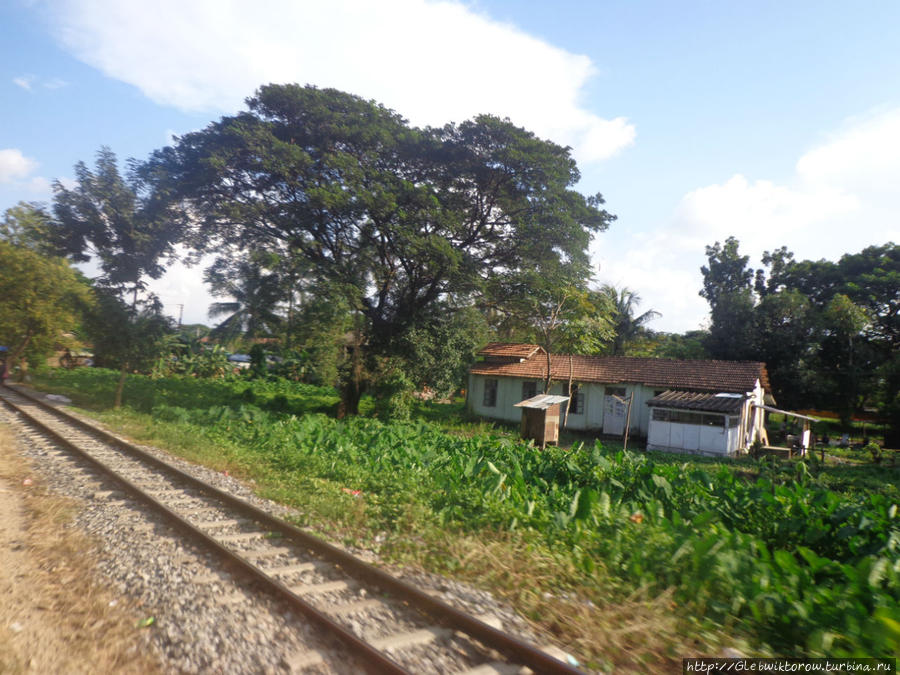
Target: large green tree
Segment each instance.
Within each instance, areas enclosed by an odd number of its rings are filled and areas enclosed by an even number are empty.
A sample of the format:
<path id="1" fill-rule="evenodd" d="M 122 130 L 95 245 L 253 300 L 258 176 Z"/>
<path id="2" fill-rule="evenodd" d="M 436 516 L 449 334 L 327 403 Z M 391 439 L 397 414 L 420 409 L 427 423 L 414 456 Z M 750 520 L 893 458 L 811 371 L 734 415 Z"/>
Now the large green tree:
<path id="1" fill-rule="evenodd" d="M 11 369 L 28 354 L 35 356 L 47 353 L 64 331 L 70 331 L 78 325 L 82 311 L 90 302 L 90 288 L 82 276 L 61 258 L 42 255 L 31 249 L 0 240 L 0 343 L 8 348 L 7 363 Z"/>
<path id="2" fill-rule="evenodd" d="M 829 389 L 830 397 L 845 426 L 849 426 L 853 412 L 863 407 L 869 387 L 864 385 L 869 379 L 869 386 L 877 364 L 873 360 L 872 345 L 865 334 L 865 329 L 872 323 L 865 309 L 854 303 L 848 296 L 838 293 L 833 296 L 821 315 L 822 334 L 820 343 L 819 370 L 825 385 Z"/>
<path id="3" fill-rule="evenodd" d="M 764 269 L 750 270 L 748 257 L 739 254 L 739 242 L 731 236 L 725 243 L 707 247 L 708 264 L 701 269 L 705 282 L 700 294 L 710 302 L 712 322 L 704 345 L 715 358 L 749 358 L 766 361 L 778 400 L 788 407 L 813 405 L 839 411 L 845 425 L 849 424 L 852 414 L 864 406 L 878 405 L 891 423 L 890 443 L 896 444 L 900 438 L 900 393 L 894 365 L 900 346 L 900 248 L 893 243 L 869 247 L 858 253 L 847 253 L 838 260 L 799 261 L 784 247 L 763 254 Z"/>
<path id="4" fill-rule="evenodd" d="M 177 190 L 190 214 L 196 218 L 195 242 L 202 247 L 230 247 L 271 252 L 301 259 L 314 281 L 341 295 L 350 312 L 360 317 L 358 352 L 369 358 L 389 356 L 400 335 L 416 326 L 416 318 L 440 301 L 466 305 L 487 294 L 492 280 L 551 265 L 565 268 L 571 278 L 587 275 L 587 247 L 592 233 L 605 230 L 612 217 L 600 208 L 600 195 L 587 198 L 572 188 L 580 176 L 568 149 L 543 140 L 505 120 L 487 116 L 437 129 L 417 129 L 385 107 L 343 92 L 291 85 L 266 85 L 248 102 L 248 110 L 181 137 L 175 145 L 157 152 L 145 169 L 148 176 L 166 177 L 164 190 Z M 348 412 L 355 412 L 365 382 L 345 382 L 344 399 Z"/>
<path id="5" fill-rule="evenodd" d="M 791 260 L 771 269 L 769 286 L 793 289 L 803 293 L 818 307 L 824 310 L 837 294 L 844 294 L 856 305 L 865 309 L 870 319 L 869 335 L 894 351 L 900 348 L 900 246 L 890 243 L 880 246 L 871 246 L 858 253 L 845 254 L 836 262 L 824 260 L 795 262 Z"/>
<path id="6" fill-rule="evenodd" d="M 709 263 L 701 267 L 701 273 L 703 277 L 703 287 L 699 294 L 706 299 L 714 310 L 726 296 L 732 296 L 743 293 L 752 287 L 754 275 L 752 270 L 748 267 L 749 256 L 739 255 L 739 241 L 734 237 L 730 235 L 722 245 L 717 241 L 711 246 L 706 246 L 706 255 Z"/>
<path id="7" fill-rule="evenodd" d="M 729 236 L 723 245 L 718 242 L 706 248 L 708 264 L 702 267 L 703 285 L 700 295 L 708 301 L 710 306 L 710 328 L 704 347 L 713 358 L 728 360 L 746 360 L 755 356 L 754 313 L 755 299 L 753 287 L 754 272 L 748 267 L 749 256 L 740 255 L 738 239 Z"/>
<path id="8" fill-rule="evenodd" d="M 846 417 L 863 403 L 879 406 L 891 425 L 888 443 L 900 447 L 900 390 L 893 365 L 900 350 L 900 246 L 890 243 L 868 247 L 858 253 L 847 253 L 837 261 L 796 261 L 782 249 L 768 257 L 773 260 L 767 284 L 773 290 L 793 290 L 806 295 L 818 321 L 819 333 L 817 340 L 818 382 L 815 391 L 826 396 Z"/>
<path id="9" fill-rule="evenodd" d="M 752 358 L 765 361 L 771 381 L 776 385 L 779 404 L 789 408 L 807 407 L 814 403 L 810 394 L 815 388 L 816 372 L 819 363 L 817 355 L 820 327 L 815 308 L 805 295 L 792 288 L 764 295 L 753 311 L 754 324 L 749 328 L 753 334 L 753 351 L 749 354 Z"/>
<path id="10" fill-rule="evenodd" d="M 58 249 L 76 262 L 96 262 L 101 273 L 97 280 L 98 284 L 132 296 L 145 289 L 147 280 L 159 278 L 163 274 L 165 261 L 174 257 L 174 245 L 181 239 L 185 216 L 172 208 L 160 189 L 150 190 L 135 170 L 125 177 L 120 173 L 115 154 L 105 146 L 98 152 L 94 171 L 81 162 L 75 166 L 76 184 L 70 188 L 58 181 L 54 184 L 54 214 L 56 222 L 50 237 Z"/>
<path id="11" fill-rule="evenodd" d="M 147 280 L 158 278 L 163 274 L 165 261 L 174 256 L 175 245 L 182 237 L 186 214 L 171 207 L 173 201 L 164 193 L 165 183 L 155 184 L 152 190 L 145 181 L 150 173 L 139 175 L 133 166 L 127 177 L 121 175 L 114 152 L 103 147 L 98 153 L 95 167 L 92 171 L 82 161 L 75 166 L 76 183 L 70 189 L 58 181 L 54 185 L 54 225 L 50 237 L 53 246 L 76 262 L 95 261 L 101 273 L 94 283 L 101 291 L 108 314 L 108 320 L 95 322 L 94 338 L 96 343 L 114 345 L 121 371 L 115 397 L 116 405 L 120 404 L 127 373 L 137 360 L 136 352 L 144 343 L 140 338 L 151 314 L 157 314 L 153 322 L 163 324 L 159 305 L 152 296 L 145 293 Z M 109 296 L 127 300 L 128 312 L 122 312 L 104 299 Z M 122 346 L 122 340 L 133 340 L 132 346 Z M 102 330 L 110 335 L 100 335 Z"/>

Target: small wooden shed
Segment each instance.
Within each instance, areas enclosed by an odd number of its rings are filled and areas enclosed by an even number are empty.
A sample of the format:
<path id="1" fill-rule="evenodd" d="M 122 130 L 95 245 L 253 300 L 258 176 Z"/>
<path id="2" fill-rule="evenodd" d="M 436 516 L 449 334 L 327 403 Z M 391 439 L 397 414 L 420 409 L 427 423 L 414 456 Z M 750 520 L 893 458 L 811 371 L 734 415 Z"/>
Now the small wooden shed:
<path id="1" fill-rule="evenodd" d="M 533 439 L 542 449 L 548 444 L 557 444 L 559 433 L 560 404 L 569 400 L 568 396 L 541 394 L 514 404 L 515 406 L 522 408 L 521 435 L 524 439 Z"/>

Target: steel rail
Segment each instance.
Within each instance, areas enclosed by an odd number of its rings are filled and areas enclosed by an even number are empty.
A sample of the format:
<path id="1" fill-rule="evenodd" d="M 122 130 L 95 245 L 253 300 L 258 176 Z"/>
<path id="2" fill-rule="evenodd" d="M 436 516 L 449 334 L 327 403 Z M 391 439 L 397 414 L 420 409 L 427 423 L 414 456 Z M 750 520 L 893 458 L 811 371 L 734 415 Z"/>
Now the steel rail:
<path id="1" fill-rule="evenodd" d="M 515 663 L 527 666 L 539 673 L 567 675 L 583 675 L 581 671 L 526 642 L 489 625 L 357 558 L 351 554 L 325 541 L 175 467 L 136 446 L 16 388 L 3 385 L 46 410 L 136 457 L 219 499 L 273 530 L 280 530 L 296 543 L 310 551 L 323 560 L 337 564 L 351 576 L 362 579 L 424 612 L 442 624 L 464 633 L 501 653 Z M 209 545 L 247 571 L 273 592 L 288 599 L 323 628 L 334 633 L 347 644 L 373 659 L 376 672 L 406 673 L 400 666 L 301 599 L 283 584 L 270 578 L 248 561 L 229 550 L 159 503 L 161 508 L 193 536 L 209 540 Z M 57 439 L 80 454 L 85 454 L 52 430 L 47 430 Z M 143 500 L 155 502 L 151 496 L 142 494 L 137 486 L 130 486 Z M 34 421 L 40 428 L 46 428 L 40 422 Z M 20 410 L 22 414 L 31 419 L 30 415 Z M 88 457 L 94 463 L 100 463 Z"/>
<path id="2" fill-rule="evenodd" d="M 4 398 L 3 402 L 55 441 L 114 479 L 135 497 L 161 513 L 191 539 L 199 542 L 248 574 L 254 582 L 266 587 L 269 591 L 287 601 L 326 633 L 335 637 L 366 660 L 364 667 L 371 672 L 398 675 L 409 675 L 408 671 L 298 596 L 285 585 L 267 575 L 245 558 L 235 553 L 189 522 L 108 466 L 18 406 Z M 61 416 L 75 423 L 84 430 L 102 437 L 104 441 L 130 451 L 137 450 L 140 459 L 152 459 L 157 467 L 172 471 L 179 478 L 190 476 L 136 448 L 127 448 L 128 444 L 63 412 Z M 17 389 L 9 388 L 31 401 L 60 415 L 60 411 Z M 195 479 L 195 487 L 213 488 Z"/>

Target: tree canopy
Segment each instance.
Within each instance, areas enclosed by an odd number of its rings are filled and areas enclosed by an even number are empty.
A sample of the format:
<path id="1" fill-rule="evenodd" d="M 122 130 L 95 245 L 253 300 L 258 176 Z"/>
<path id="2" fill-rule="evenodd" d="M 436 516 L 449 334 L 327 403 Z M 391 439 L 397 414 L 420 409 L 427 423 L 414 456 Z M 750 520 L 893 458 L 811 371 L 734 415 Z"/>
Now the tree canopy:
<path id="1" fill-rule="evenodd" d="M 50 242 L 58 252 L 77 262 L 87 262 L 96 257 L 102 276 L 97 280 L 102 285 L 128 292 L 143 290 L 146 277 L 159 278 L 164 271 L 163 260 L 174 256 L 174 244 L 182 237 L 182 222 L 178 219 L 179 212 L 172 209 L 161 188 L 149 189 L 133 170 L 127 180 L 120 174 L 115 154 L 108 148 L 101 148 L 97 155 L 96 166 L 92 172 L 82 161 L 75 166 L 76 181 L 74 187 L 68 188 L 58 181 L 54 185 L 54 225 L 49 235 Z"/>
<path id="2" fill-rule="evenodd" d="M 21 201 L 14 206 L 6 210 L 0 225 L 0 239 L 16 246 L 29 249 L 45 255 L 52 255 L 56 252 L 52 244 L 52 236 L 53 226 L 52 217 L 41 203 Z"/>
<path id="3" fill-rule="evenodd" d="M 301 261 L 312 279 L 340 296 L 362 319 L 363 346 L 368 355 L 390 354 L 396 338 L 417 325 L 417 318 L 438 302 L 469 304 L 486 299 L 500 280 L 513 283 L 524 274 L 550 270 L 555 278 L 577 283 L 588 275 L 587 246 L 593 233 L 604 231 L 613 217 L 601 208 L 601 196 L 587 198 L 572 188 L 580 176 L 568 149 L 543 140 L 505 120 L 487 116 L 439 128 L 417 129 L 383 106 L 340 91 L 293 85 L 266 85 L 248 103 L 248 110 L 181 137 L 174 146 L 155 152 L 142 174 L 160 182 L 163 192 L 176 194 L 196 222 L 192 242 L 207 251 L 262 251 Z"/>
<path id="4" fill-rule="evenodd" d="M 799 261 L 784 246 L 762 256 L 763 268 L 753 271 L 749 266 L 749 257 L 738 254 L 739 242 L 731 236 L 725 243 L 707 247 L 708 265 L 701 269 L 705 281 L 700 294 L 710 300 L 711 326 L 705 345 L 714 358 L 766 360 L 777 397 L 787 406 L 820 406 L 838 411 L 845 423 L 862 407 L 877 405 L 892 422 L 895 434 L 900 434 L 900 391 L 895 373 L 900 353 L 900 247 L 892 243 L 869 247 L 860 252 L 842 256 L 838 261 Z M 889 441 L 900 444 L 900 436 Z"/>
<path id="5" fill-rule="evenodd" d="M 13 245 L 0 239 L 0 343 L 9 348 L 8 359 L 11 367 L 29 353 L 47 353 L 64 331 L 71 331 L 78 323 L 81 311 L 90 301 L 90 288 L 81 275 L 60 258 L 44 256 L 28 248 Z"/>
<path id="6" fill-rule="evenodd" d="M 150 187 L 138 173 L 134 164 L 127 180 L 120 175 L 115 154 L 106 147 L 98 152 L 95 171 L 90 170 L 82 161 L 75 166 L 76 184 L 70 189 L 58 181 L 54 185 L 54 223 L 49 236 L 51 246 L 75 262 L 87 262 L 96 257 L 102 275 L 95 281 L 101 314 L 90 319 L 95 349 L 102 360 L 107 359 L 120 367 L 120 377 L 114 404 L 119 407 L 127 373 L 143 360 L 145 352 L 152 352 L 156 334 L 167 325 L 155 296 L 141 297 L 148 278 L 159 278 L 164 271 L 164 260 L 173 257 L 175 244 L 183 238 L 184 213 L 174 208 L 162 184 Z M 129 305 L 122 304 L 125 293 L 131 296 Z"/>

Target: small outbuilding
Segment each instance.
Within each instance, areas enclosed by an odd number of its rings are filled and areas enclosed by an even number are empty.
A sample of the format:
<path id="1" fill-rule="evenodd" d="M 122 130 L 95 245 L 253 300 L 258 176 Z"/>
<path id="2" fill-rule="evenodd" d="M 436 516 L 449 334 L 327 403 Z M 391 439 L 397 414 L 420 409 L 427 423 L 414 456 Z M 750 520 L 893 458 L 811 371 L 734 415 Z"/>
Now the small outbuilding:
<path id="1" fill-rule="evenodd" d="M 647 449 L 716 456 L 733 456 L 745 450 L 746 444 L 750 396 L 733 393 L 704 393 L 673 391 L 665 391 L 646 402 L 651 411 L 647 441 Z"/>
<path id="2" fill-rule="evenodd" d="M 533 440 L 542 448 L 549 444 L 558 444 L 560 411 L 560 404 L 569 401 L 569 396 L 539 394 L 513 405 L 522 409 L 521 428 L 521 437 Z"/>

